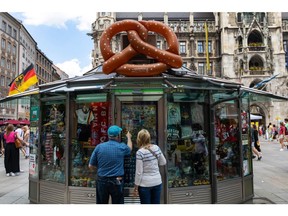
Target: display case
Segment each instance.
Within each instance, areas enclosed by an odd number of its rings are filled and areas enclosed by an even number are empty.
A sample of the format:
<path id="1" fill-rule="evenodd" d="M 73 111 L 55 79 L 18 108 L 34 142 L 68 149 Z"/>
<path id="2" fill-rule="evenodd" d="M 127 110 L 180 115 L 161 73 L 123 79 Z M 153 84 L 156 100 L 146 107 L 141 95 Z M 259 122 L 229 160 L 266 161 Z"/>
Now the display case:
<path id="1" fill-rule="evenodd" d="M 122 136 L 122 141 L 127 142 L 126 134 L 128 130 L 131 133 L 132 137 L 133 148 L 130 156 L 125 158 L 124 167 L 124 188 L 133 188 L 134 184 L 136 165 L 136 153 L 138 149 L 137 142 L 137 138 L 138 132 L 142 129 L 148 130 L 151 136 L 151 143 L 157 145 L 158 145 L 158 130 L 157 123 L 158 125 L 157 118 L 157 104 L 155 101 L 143 102 L 121 102 L 121 125 L 123 129 Z"/>
<path id="2" fill-rule="evenodd" d="M 66 137 L 65 114 L 66 107 L 65 100 L 50 100 L 44 102 L 42 106 L 42 122 L 41 147 L 41 172 L 40 179 L 42 180 L 60 183 L 65 184 L 66 167 L 65 154 Z"/>
<path id="3" fill-rule="evenodd" d="M 227 179 L 236 178 L 241 176 L 240 168 L 240 153 L 239 140 L 240 136 L 238 115 L 239 117 L 238 105 L 238 101 L 234 100 L 230 100 L 232 101 L 227 101 L 216 105 L 215 110 L 215 117 L 216 139 L 216 159 L 217 175 L 217 179 L 220 181 Z"/>
<path id="4" fill-rule="evenodd" d="M 73 122 L 73 127 L 71 131 L 70 156 L 70 168 L 69 185 L 77 187 L 85 187 L 96 188 L 95 171 L 88 168 L 89 163 L 92 153 L 96 146 L 102 142 L 108 141 L 107 131 L 110 120 L 110 103 L 106 101 L 107 99 L 106 94 L 100 93 L 98 94 L 78 94 L 72 106 L 74 109 L 71 114 Z"/>
<path id="5" fill-rule="evenodd" d="M 197 92 L 187 90 L 183 92 L 176 92 L 168 94 L 167 109 L 167 164 L 168 188 L 174 188 L 191 186 L 208 185 L 210 184 L 209 155 L 208 131 L 207 116 L 205 113 L 207 113 L 207 92 Z"/>

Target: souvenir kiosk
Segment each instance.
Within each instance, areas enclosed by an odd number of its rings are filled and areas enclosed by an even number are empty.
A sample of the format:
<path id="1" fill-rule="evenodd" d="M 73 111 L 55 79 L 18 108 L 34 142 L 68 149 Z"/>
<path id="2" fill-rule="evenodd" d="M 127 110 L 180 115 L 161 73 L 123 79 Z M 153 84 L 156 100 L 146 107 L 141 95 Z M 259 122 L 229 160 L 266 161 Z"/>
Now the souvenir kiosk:
<path id="1" fill-rule="evenodd" d="M 132 190 L 134 185 L 136 140 L 138 131 L 143 128 L 148 129 L 152 137 L 152 142 L 161 148 L 167 160 L 167 165 L 161 169 L 163 184 L 161 202 L 171 204 L 182 204 L 241 203 L 253 197 L 253 177 L 251 144 L 249 128 L 249 101 L 252 93 L 257 93 L 260 99 L 262 92 L 246 88 L 239 83 L 233 83 L 207 77 L 200 76 L 184 67 L 165 66 L 163 71 L 159 70 L 155 73 L 146 73 L 149 69 L 141 70 L 138 66 L 129 71 L 130 65 L 126 65 L 115 73 L 113 67 L 108 73 L 106 63 L 88 72 L 82 76 L 43 85 L 39 86 L 39 93 L 31 95 L 31 128 L 32 134 L 29 183 L 29 198 L 32 203 L 95 203 L 96 199 L 95 179 L 96 174 L 88 169 L 89 159 L 94 148 L 98 145 L 107 140 L 107 130 L 110 124 L 117 124 L 123 128 L 122 141 L 126 142 L 125 134 L 128 129 L 132 134 L 133 149 L 130 157 L 126 158 L 124 179 L 125 193 L 125 203 L 139 203 L 139 198 L 132 195 Z M 158 31 L 146 23 L 142 24 L 150 31 Z M 115 54 L 103 55 L 105 60 Z M 108 34 L 108 40 L 113 36 Z"/>

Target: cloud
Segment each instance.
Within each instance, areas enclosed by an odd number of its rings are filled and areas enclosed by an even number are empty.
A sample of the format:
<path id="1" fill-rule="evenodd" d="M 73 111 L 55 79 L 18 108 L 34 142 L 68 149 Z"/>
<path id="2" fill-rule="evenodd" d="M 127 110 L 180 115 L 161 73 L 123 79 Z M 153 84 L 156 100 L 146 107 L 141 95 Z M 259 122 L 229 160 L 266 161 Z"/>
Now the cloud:
<path id="1" fill-rule="evenodd" d="M 77 59 L 73 59 L 66 61 L 62 63 L 57 63 L 56 66 L 60 68 L 62 70 L 67 74 L 69 75 L 69 79 L 70 78 L 77 76 L 82 76 L 83 74 L 91 69 L 92 69 L 92 65 L 88 65 L 82 68 L 80 66 L 80 61 Z"/>
<path id="2" fill-rule="evenodd" d="M 37 12 L 38 11 L 33 12 L 29 11 L 31 12 L 25 12 L 21 13 L 23 20 L 22 20 L 24 25 L 30 25 L 37 26 L 44 25 L 52 27 L 61 28 L 66 28 L 66 23 L 69 21 L 75 22 L 76 26 L 79 31 L 90 31 L 91 29 L 91 24 L 95 21 L 96 17 L 96 13 L 90 13 L 69 12 L 43 12 L 45 11 Z"/>

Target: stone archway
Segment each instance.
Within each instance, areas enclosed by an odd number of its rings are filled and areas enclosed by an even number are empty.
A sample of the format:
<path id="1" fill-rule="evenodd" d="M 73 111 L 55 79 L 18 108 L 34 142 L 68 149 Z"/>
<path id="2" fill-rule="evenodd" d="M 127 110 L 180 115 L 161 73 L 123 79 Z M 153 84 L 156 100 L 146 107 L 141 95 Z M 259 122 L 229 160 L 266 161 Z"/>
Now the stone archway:
<path id="1" fill-rule="evenodd" d="M 262 116 L 262 119 L 257 120 L 259 123 L 259 125 L 263 125 L 265 126 L 267 125 L 266 118 L 268 115 L 269 117 L 269 112 L 265 106 L 263 105 L 254 103 L 250 105 L 250 113 L 254 115 L 261 116 Z"/>

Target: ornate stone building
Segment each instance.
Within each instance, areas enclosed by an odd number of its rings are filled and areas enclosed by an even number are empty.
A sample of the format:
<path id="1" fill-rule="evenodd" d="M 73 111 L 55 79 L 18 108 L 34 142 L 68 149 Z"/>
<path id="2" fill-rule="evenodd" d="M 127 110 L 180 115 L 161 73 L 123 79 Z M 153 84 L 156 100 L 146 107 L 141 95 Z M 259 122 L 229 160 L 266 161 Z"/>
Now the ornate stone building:
<path id="1" fill-rule="evenodd" d="M 288 96 L 287 64 L 288 58 L 287 52 L 288 48 L 288 13 L 274 12 L 216 12 L 212 13 L 178 12 L 142 12 L 130 12 L 126 13 L 122 12 L 117 13 L 113 12 L 100 12 L 96 14 L 96 19 L 92 26 L 92 32 L 89 34 L 94 41 L 94 48 L 92 51 L 92 65 L 95 67 L 103 63 L 103 59 L 99 47 L 99 40 L 102 33 L 107 27 L 117 21 L 126 19 L 145 20 L 155 20 L 163 22 L 170 26 L 177 35 L 179 42 L 179 50 L 182 57 L 184 66 L 196 71 L 198 74 L 240 82 L 247 86 L 251 87 L 265 79 L 277 74 L 280 74 L 262 89 L 283 96 Z M 269 101 L 263 102 L 256 101 L 251 104 L 251 113 L 263 116 L 259 123 L 266 125 L 270 122 L 275 123 L 288 117 L 288 109 L 282 107 L 287 107 L 288 103 Z M 117 35 L 112 42 L 112 46 L 115 52 L 122 50 L 125 45 L 125 32 Z M 166 40 L 158 34 L 152 43 L 159 48 L 166 49 Z M 208 44 L 206 44 L 205 21 L 208 29 Z M 209 64 L 206 55 L 207 51 L 209 54 Z M 208 63 L 210 67 L 206 67 Z"/>

